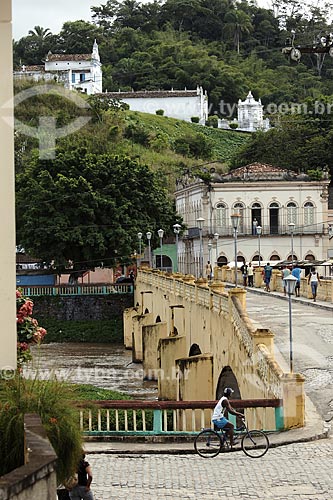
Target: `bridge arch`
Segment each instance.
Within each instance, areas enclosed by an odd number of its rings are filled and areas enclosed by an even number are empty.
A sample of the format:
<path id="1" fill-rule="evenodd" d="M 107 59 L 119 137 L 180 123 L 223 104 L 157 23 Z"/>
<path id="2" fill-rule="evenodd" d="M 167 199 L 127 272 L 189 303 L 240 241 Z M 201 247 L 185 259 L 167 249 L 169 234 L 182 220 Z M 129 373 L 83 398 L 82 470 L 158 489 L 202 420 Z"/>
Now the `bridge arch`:
<path id="1" fill-rule="evenodd" d="M 226 387 L 230 387 L 235 391 L 232 395 L 232 399 L 241 399 L 241 395 L 238 383 L 236 378 L 230 366 L 225 366 L 222 370 L 219 377 L 216 390 L 216 399 L 220 399 L 223 395 L 223 392 Z"/>

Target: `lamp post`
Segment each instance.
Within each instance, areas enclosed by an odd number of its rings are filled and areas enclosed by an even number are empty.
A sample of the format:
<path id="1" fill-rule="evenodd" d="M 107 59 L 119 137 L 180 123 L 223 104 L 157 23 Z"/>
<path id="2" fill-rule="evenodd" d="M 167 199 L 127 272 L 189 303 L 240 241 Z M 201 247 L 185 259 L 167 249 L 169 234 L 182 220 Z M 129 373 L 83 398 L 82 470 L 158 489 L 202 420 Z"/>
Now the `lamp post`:
<path id="1" fill-rule="evenodd" d="M 178 272 L 178 254 L 179 250 L 178 246 L 179 242 L 179 235 L 181 227 L 181 225 L 177 223 L 173 225 L 173 229 L 176 236 L 176 262 L 175 271 Z"/>
<path id="2" fill-rule="evenodd" d="M 138 232 L 137 235 L 137 237 L 139 241 L 139 252 L 138 267 L 142 266 L 141 265 L 141 246 L 142 236 L 143 236 L 142 232 Z"/>
<path id="3" fill-rule="evenodd" d="M 291 221 L 288 225 L 289 229 L 290 229 L 291 239 L 291 259 L 293 265 L 294 257 L 294 242 L 293 238 L 294 234 L 295 224 L 292 222 Z"/>
<path id="4" fill-rule="evenodd" d="M 218 245 L 219 233 L 214 233 L 214 238 L 216 245 L 216 268 L 218 265 Z"/>
<path id="5" fill-rule="evenodd" d="M 205 220 L 204 218 L 200 217 L 196 219 L 198 220 L 197 221 L 199 230 L 200 245 L 199 256 L 199 274 L 202 279 L 203 276 L 203 247 L 202 234 L 203 224 Z"/>
<path id="6" fill-rule="evenodd" d="M 211 241 L 209 241 L 207 247 L 208 245 L 208 257 L 209 263 L 211 267 L 212 270 L 211 261 L 211 253 L 212 247 L 213 245 Z M 209 277 L 210 279 L 211 277 L 211 272 Z"/>
<path id="7" fill-rule="evenodd" d="M 256 230 L 258 237 L 258 252 L 259 268 L 261 265 L 261 252 L 260 243 L 260 239 L 262 232 L 262 227 L 257 225 Z"/>
<path id="8" fill-rule="evenodd" d="M 164 231 L 163 229 L 159 229 L 158 231 L 158 235 L 160 240 L 160 268 L 162 271 L 163 263 L 163 258 L 162 260 L 163 252 L 163 239 Z"/>
<path id="9" fill-rule="evenodd" d="M 234 230 L 234 243 L 235 263 L 235 287 L 239 286 L 238 285 L 238 280 L 237 253 L 237 231 L 239 224 L 240 217 L 241 217 L 239 213 L 233 213 L 231 216 L 232 225 Z"/>
<path id="10" fill-rule="evenodd" d="M 296 285 L 297 279 L 296 277 L 290 274 L 285 278 L 286 286 L 286 291 L 288 295 L 289 309 L 289 330 L 290 352 L 290 373 L 293 373 L 293 349 L 292 328 L 292 314 L 291 295 L 294 294 Z"/>
<path id="11" fill-rule="evenodd" d="M 146 233 L 147 241 L 148 239 L 148 247 L 149 261 L 149 265 L 150 269 L 152 267 L 151 256 L 151 240 L 152 234 L 150 231 Z"/>

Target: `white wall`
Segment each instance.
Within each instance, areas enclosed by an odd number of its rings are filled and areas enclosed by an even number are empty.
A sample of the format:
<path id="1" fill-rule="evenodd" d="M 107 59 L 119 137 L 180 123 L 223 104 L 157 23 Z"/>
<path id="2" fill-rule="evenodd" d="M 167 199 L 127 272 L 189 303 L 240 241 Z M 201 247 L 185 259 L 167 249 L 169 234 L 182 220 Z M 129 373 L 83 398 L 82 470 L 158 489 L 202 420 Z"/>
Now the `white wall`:
<path id="1" fill-rule="evenodd" d="M 1 319 L 0 338 L 0 369 L 10 368 L 16 369 L 16 318 L 15 277 L 16 273 L 15 264 L 15 225 L 14 172 L 14 137 L 13 114 L 13 74 L 11 8 L 11 0 L 2 0 L 0 11 L 0 43 L 3 65 L 0 83 L 0 149 L 1 153 L 0 212 L 4 217 L 2 226 L 0 252 L 0 260 L 2 267 L 0 275 L 0 315 Z"/>

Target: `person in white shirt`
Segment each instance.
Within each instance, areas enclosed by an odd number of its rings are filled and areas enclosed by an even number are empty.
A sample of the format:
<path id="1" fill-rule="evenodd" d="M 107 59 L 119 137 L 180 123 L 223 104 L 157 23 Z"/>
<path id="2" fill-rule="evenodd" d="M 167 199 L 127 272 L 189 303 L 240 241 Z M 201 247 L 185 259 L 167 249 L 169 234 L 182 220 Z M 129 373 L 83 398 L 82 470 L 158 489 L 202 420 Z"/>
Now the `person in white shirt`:
<path id="1" fill-rule="evenodd" d="M 224 389 L 222 398 L 219 400 L 214 409 L 212 418 L 212 422 L 217 428 L 221 429 L 226 430 L 228 434 L 230 439 L 230 444 L 232 448 L 234 444 L 234 427 L 232 423 L 224 416 L 226 411 L 234 415 L 239 417 L 244 418 L 243 414 L 238 412 L 233 408 L 231 406 L 228 397 L 234 392 L 232 388 L 228 387 Z"/>

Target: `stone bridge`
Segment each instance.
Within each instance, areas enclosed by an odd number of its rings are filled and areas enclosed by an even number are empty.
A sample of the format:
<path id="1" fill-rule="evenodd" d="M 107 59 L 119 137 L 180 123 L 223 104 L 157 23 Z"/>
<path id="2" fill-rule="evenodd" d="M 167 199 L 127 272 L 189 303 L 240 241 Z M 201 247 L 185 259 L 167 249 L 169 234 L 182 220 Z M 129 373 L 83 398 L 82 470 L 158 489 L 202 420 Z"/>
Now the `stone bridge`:
<path id="1" fill-rule="evenodd" d="M 246 290 L 238 288 L 225 289 L 222 281 L 217 279 L 208 284 L 205 279 L 195 280 L 194 276 L 172 275 L 143 268 L 138 271 L 135 290 L 135 307 L 124 311 L 124 340 L 126 348 L 131 349 L 133 362 L 142 362 L 144 375 L 146 379 L 158 380 L 159 399 L 180 401 L 213 400 L 221 397 L 224 387 L 230 386 L 235 389 L 234 399 L 282 399 L 282 405 L 278 419 L 274 409 L 253 408 L 247 415 L 248 425 L 269 429 L 299 427 L 304 425 L 304 378 L 299 374 L 284 373 L 274 358 L 274 334 L 266 329 L 255 329 L 246 312 Z"/>

